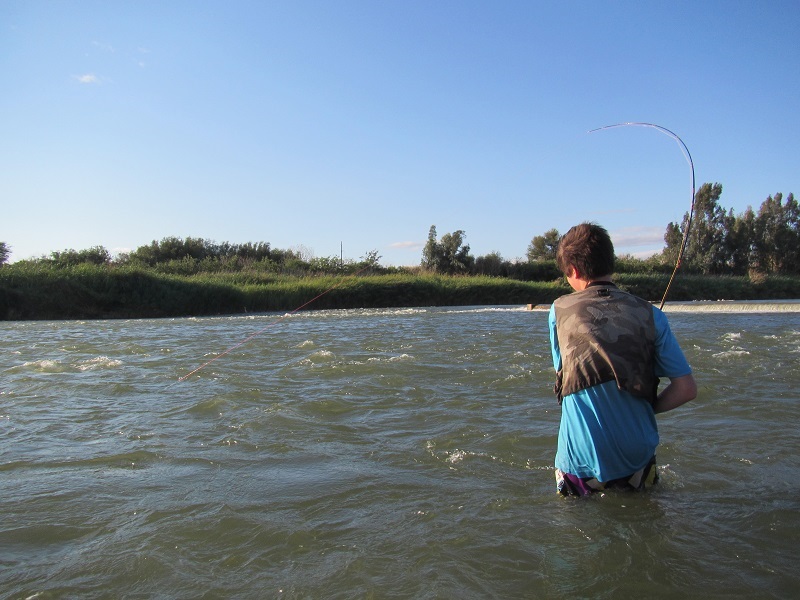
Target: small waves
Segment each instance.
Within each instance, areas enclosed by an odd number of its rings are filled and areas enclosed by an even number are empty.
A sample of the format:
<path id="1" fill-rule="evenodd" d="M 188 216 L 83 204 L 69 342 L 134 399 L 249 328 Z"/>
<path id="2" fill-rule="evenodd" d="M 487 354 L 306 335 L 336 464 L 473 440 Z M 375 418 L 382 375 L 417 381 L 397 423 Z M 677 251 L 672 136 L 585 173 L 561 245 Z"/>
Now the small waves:
<path id="1" fill-rule="evenodd" d="M 16 373 L 22 373 L 26 372 L 37 373 L 60 373 L 81 372 L 106 369 L 114 369 L 123 365 L 122 361 L 118 359 L 113 359 L 106 356 L 99 356 L 88 359 L 73 361 L 46 359 L 25 362 L 21 365 L 9 368 L 7 372 Z"/>
<path id="2" fill-rule="evenodd" d="M 78 371 L 87 371 L 97 369 L 115 368 L 122 365 L 122 361 L 117 359 L 112 359 L 106 356 L 99 356 L 76 364 L 75 367 Z"/>
<path id="3" fill-rule="evenodd" d="M 103 455 L 80 459 L 60 460 L 46 460 L 20 461 L 0 464 L 0 472 L 9 472 L 24 469 L 42 469 L 46 470 L 55 469 L 94 468 L 142 468 L 162 458 L 156 452 L 141 450 L 117 454 Z"/>
<path id="4" fill-rule="evenodd" d="M 287 318 L 295 320 L 300 319 L 335 319 L 340 320 L 358 318 L 358 319 L 379 317 L 384 318 L 424 315 L 432 311 L 441 310 L 439 309 L 417 308 L 371 309 L 364 308 L 360 309 L 344 309 L 301 311 L 296 313 L 288 313 L 278 318 Z"/>
<path id="5" fill-rule="evenodd" d="M 310 364 L 329 363 L 337 359 L 336 358 L 333 352 L 326 350 L 320 350 L 313 353 L 307 357 L 298 362 L 301 364 Z"/>
<path id="6" fill-rule="evenodd" d="M 747 350 L 735 349 L 733 350 L 729 350 L 712 354 L 712 358 L 733 358 L 747 356 L 751 355 Z"/>
<path id="7" fill-rule="evenodd" d="M 444 451 L 436 453 L 431 446 L 430 451 L 432 456 L 438 460 L 442 461 L 454 468 L 467 462 L 472 461 L 485 461 L 498 463 L 510 467 L 528 468 L 529 464 L 522 464 L 504 457 L 491 454 L 486 452 L 474 451 L 459 449 Z"/>
<path id="8" fill-rule="evenodd" d="M 271 315 L 117 322 L 0 324 L 0 372 L 3 376 L 0 414 L 1 597 L 258 597 L 295 598 L 442 597 L 487 598 L 636 596 L 645 580 L 654 592 L 691 597 L 698 581 L 714 581 L 716 597 L 790 597 L 797 587 L 792 545 L 800 533 L 797 377 L 800 323 L 793 314 L 696 314 L 689 310 L 669 317 L 701 386 L 698 399 L 660 421 L 659 485 L 645 495 L 609 494 L 583 502 L 556 496 L 553 474 L 560 410 L 551 393 L 553 376 L 545 314 L 513 306 L 301 312 L 179 384 L 174 378 L 253 333 Z"/>
<path id="9" fill-rule="evenodd" d="M 449 308 L 443 311 L 449 314 L 471 314 L 494 313 L 508 313 L 527 312 L 530 310 L 525 306 L 518 306 L 501 306 L 479 307 L 457 308 Z"/>

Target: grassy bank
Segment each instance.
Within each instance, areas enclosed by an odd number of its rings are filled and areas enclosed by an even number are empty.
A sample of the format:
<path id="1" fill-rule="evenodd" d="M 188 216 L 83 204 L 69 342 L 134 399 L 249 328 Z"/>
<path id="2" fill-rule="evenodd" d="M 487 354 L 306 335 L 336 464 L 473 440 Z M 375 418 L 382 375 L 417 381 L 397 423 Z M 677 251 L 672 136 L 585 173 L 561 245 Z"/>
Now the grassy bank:
<path id="1" fill-rule="evenodd" d="M 401 274 L 379 275 L 298 277 L 260 273 L 214 273 L 186 276 L 170 275 L 139 268 L 106 267 L 86 264 L 58 269 L 41 266 L 18 269 L 12 265 L 0 268 L 0 320 L 130 318 L 188 316 L 293 310 L 316 298 L 308 309 L 429 306 L 546 304 L 570 290 L 563 281 L 523 281 L 501 278 Z M 719 277 L 679 275 L 670 292 L 669 300 L 748 300 L 800 298 L 800 278 L 770 276 L 753 281 L 746 277 Z M 616 279 L 623 288 L 649 300 L 660 301 L 668 280 L 668 275 L 624 273 Z"/>

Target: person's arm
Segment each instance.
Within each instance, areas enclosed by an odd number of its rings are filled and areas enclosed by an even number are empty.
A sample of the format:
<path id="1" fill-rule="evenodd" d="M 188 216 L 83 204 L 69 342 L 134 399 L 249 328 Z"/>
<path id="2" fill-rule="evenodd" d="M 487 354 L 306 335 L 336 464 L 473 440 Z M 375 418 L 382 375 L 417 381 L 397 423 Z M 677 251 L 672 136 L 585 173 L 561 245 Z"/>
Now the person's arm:
<path id="1" fill-rule="evenodd" d="M 551 305 L 548 315 L 548 319 L 549 333 L 551 345 L 551 352 L 553 360 L 554 369 L 557 373 L 562 368 L 561 359 L 561 355 L 559 346 L 556 325 L 556 317 L 554 305 Z"/>
<path id="2" fill-rule="evenodd" d="M 697 394 L 697 385 L 692 375 L 688 374 L 680 377 L 670 378 L 670 383 L 659 395 L 653 406 L 655 414 L 666 412 L 682 405 L 694 399 Z"/>

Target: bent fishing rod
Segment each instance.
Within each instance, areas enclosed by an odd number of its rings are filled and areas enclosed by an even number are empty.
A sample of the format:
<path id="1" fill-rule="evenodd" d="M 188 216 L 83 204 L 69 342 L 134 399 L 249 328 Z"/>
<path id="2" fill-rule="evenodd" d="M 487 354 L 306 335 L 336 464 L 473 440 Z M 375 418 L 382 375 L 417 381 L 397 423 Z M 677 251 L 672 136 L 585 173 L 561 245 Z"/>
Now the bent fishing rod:
<path id="1" fill-rule="evenodd" d="M 680 267 L 685 250 L 687 246 L 692 222 L 695 203 L 695 171 L 693 161 L 688 148 L 681 138 L 674 132 L 666 128 L 656 124 L 641 122 L 626 122 L 605 126 L 587 131 L 590 133 L 621 127 L 632 126 L 638 126 L 652 128 L 676 140 L 682 152 L 690 167 L 691 173 L 691 200 L 689 213 L 675 265 L 663 295 L 659 308 L 663 309 L 667 297 L 677 273 Z"/>
<path id="2" fill-rule="evenodd" d="M 674 139 L 679 145 L 691 169 L 691 201 L 688 220 L 684 232 L 674 269 L 669 280 L 659 307 L 663 309 L 665 302 L 681 263 L 687 244 L 692 221 L 695 203 L 695 173 L 693 161 L 687 146 L 679 136 L 672 131 L 659 125 L 645 122 L 625 122 L 592 129 L 587 133 L 592 133 L 614 128 L 630 126 L 637 126 L 653 128 Z M 368 265 L 337 283 L 293 310 L 279 318 L 271 322 L 266 326 L 247 337 L 178 379 L 175 383 L 182 382 L 222 357 L 245 344 L 282 320 L 302 310 L 323 296 L 342 285 L 345 281 L 358 275 L 371 266 Z"/>

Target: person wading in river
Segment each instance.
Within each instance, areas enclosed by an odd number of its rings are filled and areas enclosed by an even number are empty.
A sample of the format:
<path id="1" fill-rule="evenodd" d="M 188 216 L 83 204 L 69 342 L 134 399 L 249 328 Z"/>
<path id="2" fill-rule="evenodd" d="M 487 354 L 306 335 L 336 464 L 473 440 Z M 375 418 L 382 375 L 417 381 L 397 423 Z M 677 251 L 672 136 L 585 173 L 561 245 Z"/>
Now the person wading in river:
<path id="1" fill-rule="evenodd" d="M 585 223 L 571 228 L 560 241 L 556 258 L 558 266 L 575 292 L 558 298 L 550 308 L 549 321 L 552 356 L 557 375 L 555 391 L 562 409 L 555 463 L 557 488 L 562 495 L 586 495 L 609 488 L 641 490 L 656 481 L 655 452 L 659 439 L 655 414 L 671 410 L 695 398 L 697 390 L 691 369 L 662 311 L 648 302 L 621 290 L 610 281 L 614 266 L 614 249 L 608 232 L 597 224 Z M 667 377 L 671 382 L 658 394 L 659 377 Z"/>

